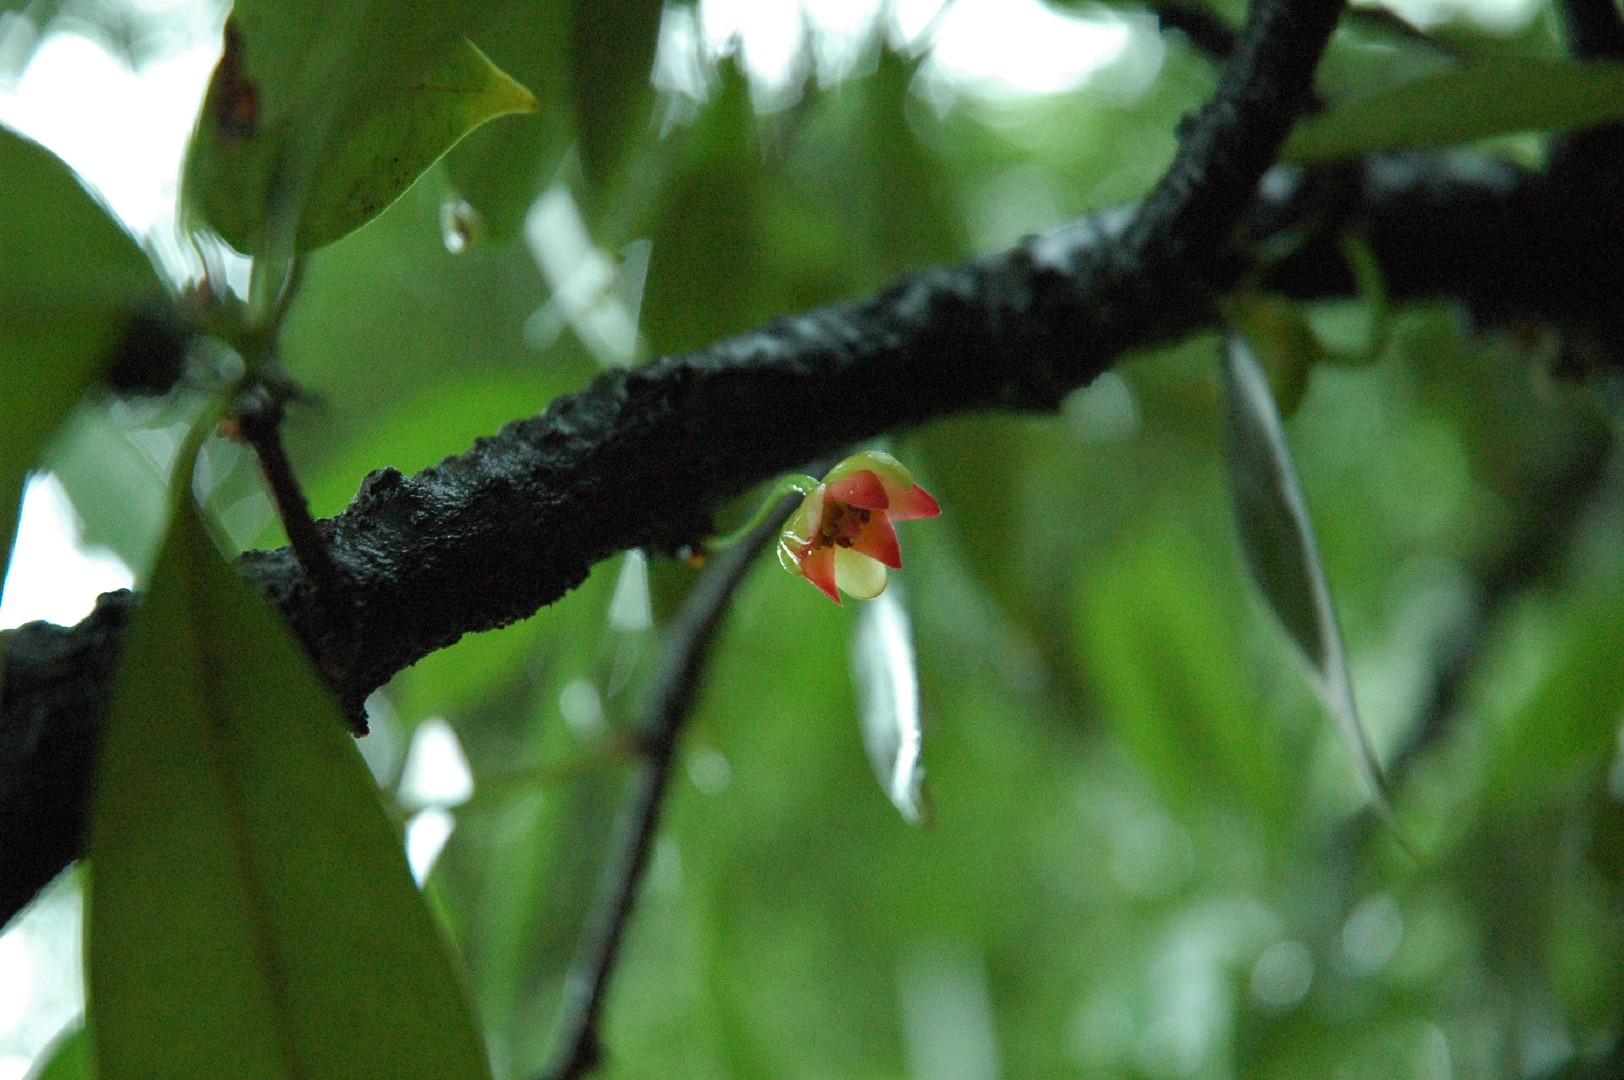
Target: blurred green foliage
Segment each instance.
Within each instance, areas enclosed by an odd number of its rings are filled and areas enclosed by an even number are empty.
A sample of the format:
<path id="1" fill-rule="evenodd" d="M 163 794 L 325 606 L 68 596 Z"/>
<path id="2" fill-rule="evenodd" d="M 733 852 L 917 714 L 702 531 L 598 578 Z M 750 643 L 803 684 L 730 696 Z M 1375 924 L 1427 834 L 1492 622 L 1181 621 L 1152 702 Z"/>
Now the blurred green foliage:
<path id="1" fill-rule="evenodd" d="M 652 867 L 608 1006 L 606 1077 L 978 1077 L 1534 1077 L 1608 1058 L 1624 1021 L 1624 801 L 1617 728 L 1624 708 L 1624 503 L 1613 445 L 1619 398 L 1601 381 L 1553 377 L 1554 341 L 1469 323 L 1445 304 L 1394 309 L 1378 356 L 1343 364 L 1369 341 L 1363 304 L 1343 301 L 1303 311 L 1321 345 L 1286 424 L 1348 646 L 1354 686 L 1420 855 L 1412 860 L 1368 813 L 1358 775 L 1290 650 L 1246 586 L 1222 473 L 1215 336 L 1130 359 L 1048 417 L 971 415 L 898 435 L 891 447 L 941 500 L 944 516 L 903 532 L 934 825 L 905 826 L 866 765 L 849 673 L 852 615 L 765 564 L 735 603 L 687 737 Z M 370 225 L 312 257 L 280 340 L 280 360 L 311 397 L 291 412 L 290 448 L 317 513 L 337 512 L 373 467 L 420 468 L 583 384 L 601 364 L 697 347 L 777 316 L 864 292 L 906 269 L 963 258 L 1145 192 L 1173 152 L 1177 122 L 1213 85 L 1212 59 L 1134 19 L 1123 56 L 1080 87 L 1048 95 L 978 96 L 875 27 L 838 77 L 807 82 L 782 108 L 726 49 L 698 53 L 702 79 L 654 95 L 646 78 L 660 24 L 653 4 L 494 5 L 471 35 L 540 99 L 540 111 L 478 131 Z M 531 1077 L 547 1058 L 562 987 L 633 765 L 621 745 L 658 630 L 695 576 L 684 564 L 651 567 L 652 628 L 612 615 L 637 578 L 619 558 L 534 619 L 459 643 L 402 673 L 374 704 L 374 768 L 392 790 L 413 731 L 440 716 L 461 738 L 475 788 L 426 887 L 458 953 L 500 1077 Z M 86 403 L 47 451 L 95 537 L 140 564 L 156 546 L 164 473 L 143 450 L 176 419 L 157 405 Z M 1462 22 L 1438 30 L 1448 49 L 1351 25 L 1334 43 L 1322 88 L 1334 104 L 1455 64 L 1454 54 L 1550 57 L 1558 47 L 1548 12 L 1501 38 Z M 216 448 L 211 505 L 237 545 L 278 543 L 249 461 Z M 443 211 L 461 199 L 484 222 L 445 239 Z M 1491 133 L 1495 100 L 1449 130 Z M 667 44 L 696 17 L 678 4 L 663 11 Z M 636 329 L 625 350 L 605 346 L 622 323 Z M 795 70 L 817 71 L 814 35 Z"/>

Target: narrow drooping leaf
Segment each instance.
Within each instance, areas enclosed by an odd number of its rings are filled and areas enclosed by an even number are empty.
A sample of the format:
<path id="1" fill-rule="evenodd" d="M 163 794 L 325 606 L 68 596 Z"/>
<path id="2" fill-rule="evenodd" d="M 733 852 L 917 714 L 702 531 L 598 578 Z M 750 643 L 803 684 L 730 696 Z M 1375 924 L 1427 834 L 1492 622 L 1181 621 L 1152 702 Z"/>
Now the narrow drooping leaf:
<path id="1" fill-rule="evenodd" d="M 160 1077 L 301 1080 L 363 1076 L 429 1080 L 480 1080 L 488 1076 L 478 1035 L 429 914 L 410 877 L 401 844 L 335 705 L 289 630 L 219 555 L 188 496 L 181 498 L 122 660 L 107 719 L 90 826 L 91 885 L 87 910 L 87 1012 L 102 1080 Z M 189 467 L 178 486 L 189 493 Z"/>
<path id="2" fill-rule="evenodd" d="M 493 118 L 535 108 L 535 99 L 461 35 L 464 20 L 456 5 L 349 0 L 338 4 L 250 0 L 236 5 L 226 26 L 224 50 L 209 87 L 188 154 L 183 189 L 186 208 L 242 252 L 279 257 L 317 248 L 348 234 L 386 209 L 431 165 L 467 133 Z"/>
<path id="3" fill-rule="evenodd" d="M 1563 131 L 1624 119 L 1624 63 L 1545 60 L 1524 57 L 1479 58 L 1470 64 L 1360 97 L 1304 120 L 1286 142 L 1282 157 L 1297 162 L 1322 161 L 1406 148 L 1446 146 L 1483 138 L 1529 131 Z"/>
<path id="4" fill-rule="evenodd" d="M 80 183 L 68 166 L 40 145 L 0 127 L 0 177 L 4 177 L 5 197 L 0 203 L 0 373 L 0 408 L 6 419 L 0 426 L 0 581 L 15 530 L 26 471 L 36 464 L 39 450 L 86 390 L 101 374 L 124 329 L 139 307 L 164 301 L 164 291 L 155 271 L 136 243 Z"/>
<path id="5" fill-rule="evenodd" d="M 1392 817 L 1383 771 L 1357 709 L 1340 630 L 1300 485 L 1269 383 L 1249 342 L 1238 332 L 1226 336 L 1222 369 L 1222 432 L 1241 551 L 1262 598 L 1306 661 L 1314 684 L 1383 816 Z"/>
<path id="6" fill-rule="evenodd" d="M 923 741 L 916 664 L 911 624 L 900 597 L 901 586 L 895 583 L 887 591 L 859 607 L 851 650 L 851 663 L 865 748 L 883 790 L 905 819 L 914 823 L 929 820 L 929 802 L 924 785 Z"/>

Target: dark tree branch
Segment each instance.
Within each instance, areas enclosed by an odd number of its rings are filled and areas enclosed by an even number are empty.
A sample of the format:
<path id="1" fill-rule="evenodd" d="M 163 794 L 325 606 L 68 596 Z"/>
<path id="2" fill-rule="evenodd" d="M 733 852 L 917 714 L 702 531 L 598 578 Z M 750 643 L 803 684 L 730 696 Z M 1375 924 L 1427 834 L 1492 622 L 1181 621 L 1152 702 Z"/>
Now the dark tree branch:
<path id="1" fill-rule="evenodd" d="M 1183 35 L 1195 49 L 1216 61 L 1227 61 L 1237 46 L 1238 34 L 1231 24 L 1211 8 L 1194 0 L 1167 0 L 1148 5 L 1155 15 L 1162 31 L 1174 31 Z"/>
<path id="2" fill-rule="evenodd" d="M 973 410 L 1048 410 L 1133 350 L 1151 348 L 1213 325 L 1215 301 L 1252 267 L 1246 252 L 1270 237 L 1334 222 L 1359 231 L 1377 256 L 1394 299 L 1448 296 L 1487 317 L 1541 318 L 1624 340 L 1616 297 L 1624 291 L 1624 264 L 1612 256 L 1624 204 L 1576 200 L 1535 174 L 1461 155 L 1403 156 L 1323 177 L 1283 169 L 1264 183 L 1238 237 L 1225 215 L 1245 207 L 1272 152 L 1231 153 L 1198 134 L 1202 123 L 1219 123 L 1237 139 L 1279 140 L 1289 105 L 1228 82 L 1223 106 L 1202 111 L 1152 209 L 1106 213 L 978 261 L 908 276 L 880 293 L 777 322 L 694 353 L 603 376 L 584 389 L 413 478 L 388 469 L 372 474 L 348 510 L 322 525 L 347 588 L 339 603 L 323 597 L 289 550 L 251 553 L 241 568 L 279 605 L 351 712 L 394 673 L 465 634 L 508 624 L 561 597 L 601 558 L 632 546 L 674 552 L 706 535 L 716 508 L 764 479 L 867 438 Z M 103 613 L 72 631 L 35 627 L 8 636 L 8 675 L 0 727 L 0 916 L 5 918 L 77 854 L 97 721 L 127 600 L 111 600 Z M 1323 235 L 1274 268 L 1270 286 L 1300 297 L 1352 294 L 1354 288 L 1332 235 Z M 47 675 L 34 641 L 73 641 L 77 666 Z M 1247 30 L 1276 18 L 1294 27 L 1284 40 L 1304 48 L 1303 11 L 1285 13 L 1271 0 Z M 1186 227 L 1209 235 L 1210 253 L 1163 234 Z M 1278 78 L 1283 64 L 1252 48 L 1256 70 Z M 50 838 L 33 840 L 42 818 L 53 823 Z M 1184 264 L 1167 253 L 1187 250 L 1199 256 Z M 1248 119 L 1253 100 L 1268 122 Z"/>
<path id="3" fill-rule="evenodd" d="M 247 555 L 241 568 L 277 602 L 351 712 L 395 672 L 466 633 L 502 626 L 560 598 L 599 559 L 633 546 L 673 552 L 707 534 L 714 509 L 758 482 L 874 435 L 973 410 L 1048 409 L 1133 349 L 1147 349 L 1213 325 L 1213 303 L 1248 266 L 1239 254 L 1213 274 L 1203 295 L 1184 282 L 1145 287 L 1140 309 L 1125 312 L 1107 279 L 1091 270 L 1120 234 L 1125 214 L 1115 211 L 1033 240 L 1005 254 L 906 278 L 877 295 L 788 319 L 689 355 L 606 375 L 532 419 L 516 422 L 463 455 L 409 479 L 390 469 L 374 473 L 347 511 L 323 525 L 349 587 L 343 604 L 318 604 L 314 585 L 288 549 Z M 1376 163 L 1354 183 L 1325 192 L 1284 175 L 1251 214 L 1250 242 L 1327 217 L 1356 222 L 1381 263 L 1394 298 L 1457 297 L 1479 309 L 1618 330 L 1624 264 L 1579 258 L 1597 242 L 1598 218 L 1545 189 L 1539 177 L 1465 158 L 1414 157 Z M 0 738 L 0 917 L 7 918 L 76 855 L 98 720 L 128 599 L 115 599 L 75 630 L 36 626 L 6 634 L 7 670 Z M 1276 269 L 1272 285 L 1301 297 L 1353 294 L 1343 260 L 1330 241 L 1309 244 Z M 36 641 L 70 642 L 74 663 L 45 662 Z"/>
<path id="4" fill-rule="evenodd" d="M 757 556 L 770 544 L 801 500 L 798 496 L 785 499 L 770 518 L 746 538 L 716 556 L 685 600 L 673 624 L 666 630 L 638 738 L 646 760 L 628 809 L 619 845 L 608 861 L 575 962 L 566 981 L 562 1022 L 546 1080 L 574 1080 L 594 1070 L 602 1055 L 599 1021 L 610 979 L 650 855 L 682 730 L 690 713 L 710 649 L 725 612 Z"/>
<path id="5" fill-rule="evenodd" d="M 1118 251 L 1135 285 L 1170 275 L 1192 285 L 1230 249 L 1236 223 L 1313 91 L 1314 72 L 1345 5 L 1343 0 L 1253 0 L 1235 48 L 1211 97 L 1197 114 L 1181 123 L 1180 148 L 1167 172 L 1141 206 Z"/>
<path id="6" fill-rule="evenodd" d="M 37 621 L 5 635 L 5 710 L 0 722 L 0 893 L 0 916 L 6 922 L 67 865 L 80 849 L 91 774 L 105 703 L 116 669 L 120 641 L 136 610 L 133 593 L 105 593 L 92 614 L 71 629 Z"/>

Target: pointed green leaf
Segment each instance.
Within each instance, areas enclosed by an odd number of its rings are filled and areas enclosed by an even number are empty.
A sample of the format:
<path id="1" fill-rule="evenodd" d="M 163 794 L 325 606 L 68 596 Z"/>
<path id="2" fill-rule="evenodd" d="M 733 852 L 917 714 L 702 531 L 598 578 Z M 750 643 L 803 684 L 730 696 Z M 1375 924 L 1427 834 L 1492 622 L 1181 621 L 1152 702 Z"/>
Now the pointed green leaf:
<path id="1" fill-rule="evenodd" d="M 225 29 L 225 49 L 210 84 L 189 151 L 183 188 L 186 207 L 236 248 L 249 254 L 277 256 L 314 249 L 343 237 L 386 209 L 431 165 L 467 133 L 493 118 L 535 108 L 535 99 L 461 36 L 455 8 L 424 3 L 384 4 L 359 0 L 337 5 L 252 0 L 237 4 Z"/>
<path id="2" fill-rule="evenodd" d="M 862 727 L 864 744 L 877 777 L 888 798 L 907 821 L 915 824 L 929 818 L 929 803 L 924 786 L 923 740 L 914 644 L 910 621 L 900 598 L 901 584 L 893 584 L 890 589 L 859 607 L 851 651 L 851 665 Z"/>
<path id="3" fill-rule="evenodd" d="M 4 177 L 6 196 L 0 203 L 0 383 L 0 503 L 0 578 L 13 535 L 26 471 L 34 465 L 42 445 L 103 370 L 111 352 L 137 308 L 164 297 L 162 285 L 141 249 L 58 158 L 36 143 L 0 127 L 0 177 Z"/>
<path id="4" fill-rule="evenodd" d="M 567 0 L 506 0 L 488 5 L 487 21 L 470 35 L 499 67 L 535 92 L 539 106 L 530 114 L 473 132 L 453 149 L 446 159 L 446 172 L 454 188 L 478 216 L 482 235 L 469 238 L 471 242 L 501 245 L 518 236 L 528 209 L 544 186 L 555 176 L 575 130 L 571 88 L 567 79 L 570 8 Z"/>
<path id="5" fill-rule="evenodd" d="M 165 1078 L 471 1080 L 487 1077 L 480 1041 L 434 926 L 409 874 L 400 843 L 339 713 L 290 631 L 222 560 L 187 496 L 180 503 L 122 660 L 106 725 L 90 827 L 91 888 L 87 916 L 87 1000 L 99 1074 L 106 1080 Z"/>
<path id="6" fill-rule="evenodd" d="M 1381 812 L 1391 815 L 1383 773 L 1356 706 L 1341 635 L 1305 502 L 1268 380 L 1250 344 L 1239 332 L 1227 335 L 1223 364 L 1222 432 L 1241 551 L 1261 596 L 1308 663 L 1313 682 Z"/>
<path id="7" fill-rule="evenodd" d="M 1403 148 L 1445 146 L 1488 137 L 1530 131 L 1572 130 L 1624 119 L 1624 63 L 1557 61 L 1518 57 L 1487 58 L 1360 97 L 1303 121 L 1287 141 L 1282 157 L 1297 162 L 1323 161 Z"/>

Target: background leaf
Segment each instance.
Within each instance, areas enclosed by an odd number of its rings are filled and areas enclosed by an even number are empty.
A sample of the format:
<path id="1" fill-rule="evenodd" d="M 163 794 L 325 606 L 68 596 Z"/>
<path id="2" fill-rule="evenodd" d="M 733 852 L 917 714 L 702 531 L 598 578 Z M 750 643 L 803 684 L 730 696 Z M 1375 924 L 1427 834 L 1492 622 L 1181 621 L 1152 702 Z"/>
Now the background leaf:
<path id="1" fill-rule="evenodd" d="M 104 737 L 88 850 L 94 868 L 87 924 L 88 1000 L 100 1076 L 113 1080 L 129 1077 L 412 1077 L 471 1080 L 487 1075 L 480 1040 L 430 919 L 407 871 L 402 849 L 336 707 L 287 628 L 221 559 L 188 497 L 181 499 L 135 627 L 128 638 Z"/>
<path id="2" fill-rule="evenodd" d="M 6 417 L 0 428 L 0 550 L 10 552 L 26 471 L 34 466 L 45 442 L 83 394 L 100 377 L 124 329 L 140 306 L 166 301 L 163 287 L 145 254 L 62 162 L 42 146 L 0 127 L 0 176 L 5 176 L 6 198 L 0 201 L 0 333 L 0 406 Z"/>
<path id="3" fill-rule="evenodd" d="M 1303 121 L 1284 145 L 1283 158 L 1299 162 L 1325 161 L 1387 150 L 1443 146 L 1526 131 L 1562 131 L 1602 124 L 1624 118 L 1624 63 L 1545 60 L 1524 57 L 1480 58 L 1465 66 L 1425 76 L 1354 99 Z"/>
<path id="4" fill-rule="evenodd" d="M 1085 675 L 1102 716 L 1168 804 L 1192 821 L 1240 807 L 1273 839 L 1289 842 L 1302 827 L 1294 803 L 1304 784 L 1303 744 L 1270 715 L 1257 677 L 1234 627 L 1244 618 L 1245 606 L 1236 588 L 1221 589 L 1200 568 L 1213 559 L 1211 546 L 1183 529 L 1172 527 L 1134 537 L 1104 558 L 1087 560 L 1081 567 L 1074 631 L 1080 653 L 1087 658 Z"/>
<path id="5" fill-rule="evenodd" d="M 629 163 L 629 156 L 640 149 L 652 131 L 654 95 L 651 78 L 664 0 L 569 0 L 569 81 L 573 91 L 575 126 L 588 180 L 597 189 L 610 193 Z"/>
<path id="6" fill-rule="evenodd" d="M 1307 661 L 1316 687 L 1380 808 L 1386 809 L 1385 783 L 1379 761 L 1357 711 L 1344 646 L 1306 506 L 1268 380 L 1246 338 L 1235 332 L 1227 337 L 1223 357 L 1223 439 L 1241 550 L 1262 598 Z"/>

